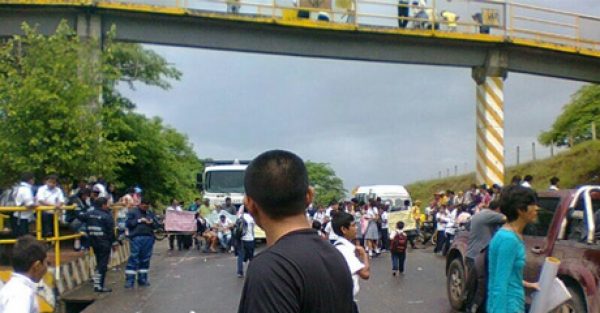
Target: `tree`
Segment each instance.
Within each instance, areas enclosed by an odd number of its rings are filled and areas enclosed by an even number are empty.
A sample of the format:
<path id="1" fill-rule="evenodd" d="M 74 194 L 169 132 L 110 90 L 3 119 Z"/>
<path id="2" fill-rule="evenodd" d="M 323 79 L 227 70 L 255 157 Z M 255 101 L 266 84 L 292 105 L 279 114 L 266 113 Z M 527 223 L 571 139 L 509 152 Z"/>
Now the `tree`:
<path id="1" fill-rule="evenodd" d="M 162 120 L 157 117 L 149 119 L 140 114 L 130 113 L 124 117 L 125 123 L 131 127 L 127 130 L 123 130 L 119 135 L 120 140 L 130 141 L 137 143 L 128 150 L 136 159 L 132 162 L 121 166 L 119 173 L 119 180 L 127 186 L 141 184 L 144 190 L 144 195 L 159 203 L 170 203 L 170 199 L 174 198 L 186 200 L 194 198 L 196 182 L 196 173 L 202 171 L 202 166 L 186 136 L 179 133 L 174 129 L 163 125 Z"/>
<path id="2" fill-rule="evenodd" d="M 309 179 L 309 184 L 315 188 L 315 201 L 320 204 L 327 204 L 332 200 L 338 201 L 345 197 L 346 191 L 343 187 L 343 183 L 341 179 L 337 177 L 335 171 L 326 163 L 317 163 L 309 161 L 305 162 L 307 168 Z"/>
<path id="3" fill-rule="evenodd" d="M 54 36 L 46 37 L 36 33 L 36 29 L 23 24 L 24 36 L 16 36 L 0 47 L 0 110 L 1 114 L 0 129 L 0 148 L 3 152 L 0 158 L 1 183 L 5 185 L 13 182 L 20 172 L 33 171 L 40 177 L 49 173 L 59 173 L 63 178 L 70 179 L 99 174 L 110 178 L 118 166 L 130 162 L 132 157 L 126 153 L 131 142 L 108 140 L 115 129 L 100 126 L 103 112 L 93 112 L 89 106 L 98 96 L 99 87 L 104 80 L 118 80 L 119 71 L 105 61 L 113 57 L 108 51 L 94 61 L 84 62 L 80 60 L 92 60 L 97 47 L 94 42 L 82 44 L 65 22 L 61 22 Z"/>
<path id="4" fill-rule="evenodd" d="M 600 124 L 600 85 L 588 85 L 582 87 L 571 97 L 571 101 L 563 109 L 563 111 L 555 121 L 549 131 L 542 133 L 539 137 L 539 141 L 545 145 L 567 146 L 591 139 L 591 128 L 592 122 Z"/>

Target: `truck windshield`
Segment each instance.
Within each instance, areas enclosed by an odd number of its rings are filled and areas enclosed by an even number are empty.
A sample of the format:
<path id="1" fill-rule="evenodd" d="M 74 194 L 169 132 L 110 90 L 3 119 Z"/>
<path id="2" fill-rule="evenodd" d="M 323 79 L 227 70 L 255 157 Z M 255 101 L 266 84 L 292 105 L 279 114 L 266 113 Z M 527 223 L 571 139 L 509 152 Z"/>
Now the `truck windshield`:
<path id="1" fill-rule="evenodd" d="M 245 171 L 241 170 L 239 171 L 210 171 L 206 172 L 205 188 L 206 192 L 213 193 L 244 193 L 244 177 Z"/>

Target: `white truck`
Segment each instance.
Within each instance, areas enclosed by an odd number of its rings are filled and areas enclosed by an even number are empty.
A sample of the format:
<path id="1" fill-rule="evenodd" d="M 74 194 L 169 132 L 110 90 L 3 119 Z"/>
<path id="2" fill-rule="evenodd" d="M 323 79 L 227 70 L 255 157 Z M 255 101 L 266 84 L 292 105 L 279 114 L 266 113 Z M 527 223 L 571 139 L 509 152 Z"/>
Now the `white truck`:
<path id="1" fill-rule="evenodd" d="M 240 161 L 236 159 L 232 161 L 212 161 L 205 164 L 203 173 L 197 173 L 198 188 L 201 190 L 203 198 L 210 199 L 210 205 L 224 204 L 227 197 L 231 198 L 233 204 L 239 208 L 243 203 L 245 193 L 244 188 L 244 179 L 245 171 L 250 161 Z"/>
<path id="2" fill-rule="evenodd" d="M 356 192 L 355 196 L 359 201 L 361 200 L 366 202 L 370 199 L 375 199 L 380 196 L 382 203 L 390 202 L 391 206 L 389 211 L 396 211 L 401 210 L 404 204 L 404 201 L 407 200 L 411 201 L 411 197 L 409 193 L 405 187 L 401 185 L 372 185 L 368 186 L 359 186 Z"/>

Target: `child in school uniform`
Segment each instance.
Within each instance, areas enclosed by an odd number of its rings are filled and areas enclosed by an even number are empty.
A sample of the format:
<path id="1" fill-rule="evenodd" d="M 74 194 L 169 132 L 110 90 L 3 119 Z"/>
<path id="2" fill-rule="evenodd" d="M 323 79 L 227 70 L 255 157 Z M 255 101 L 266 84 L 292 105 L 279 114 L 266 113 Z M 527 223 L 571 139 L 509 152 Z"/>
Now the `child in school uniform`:
<path id="1" fill-rule="evenodd" d="M 390 235 L 390 249 L 392 264 L 392 275 L 395 276 L 397 275 L 398 271 L 402 274 L 404 273 L 404 266 L 406 259 L 406 253 L 408 242 L 408 237 L 403 231 L 404 226 L 404 222 L 398 221 L 396 225 L 396 229 Z"/>

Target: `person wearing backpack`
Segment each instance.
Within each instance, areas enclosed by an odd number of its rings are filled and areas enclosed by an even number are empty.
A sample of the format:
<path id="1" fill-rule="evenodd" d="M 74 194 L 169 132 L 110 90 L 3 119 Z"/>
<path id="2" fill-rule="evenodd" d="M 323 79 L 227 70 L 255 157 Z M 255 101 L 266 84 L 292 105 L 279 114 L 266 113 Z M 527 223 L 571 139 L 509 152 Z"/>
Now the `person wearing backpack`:
<path id="1" fill-rule="evenodd" d="M 14 187 L 6 197 L 6 201 L 4 201 L 3 206 L 24 206 L 29 210 L 25 211 L 18 211 L 13 213 L 13 225 L 12 225 L 14 234 L 17 238 L 27 234 L 29 231 L 29 223 L 35 218 L 34 213 L 31 209 L 36 208 L 35 200 L 33 195 L 32 186 L 35 183 L 34 174 L 30 172 L 24 172 L 21 176 L 21 181 L 18 186 Z"/>
<path id="2" fill-rule="evenodd" d="M 238 244 L 237 265 L 237 276 L 241 278 L 244 276 L 244 263 L 252 260 L 254 256 L 255 245 L 254 240 L 254 225 L 255 223 L 253 218 L 244 206 L 243 213 L 238 218 L 234 227 L 234 231 L 233 231 L 235 239 Z"/>
<path id="3" fill-rule="evenodd" d="M 392 275 L 395 276 L 397 275 L 398 271 L 402 274 L 404 273 L 404 267 L 406 259 L 406 252 L 408 244 L 408 237 L 403 230 L 404 226 L 404 222 L 398 221 L 396 225 L 396 229 L 390 235 L 391 244 L 390 245 L 390 249 L 392 264 Z"/>

